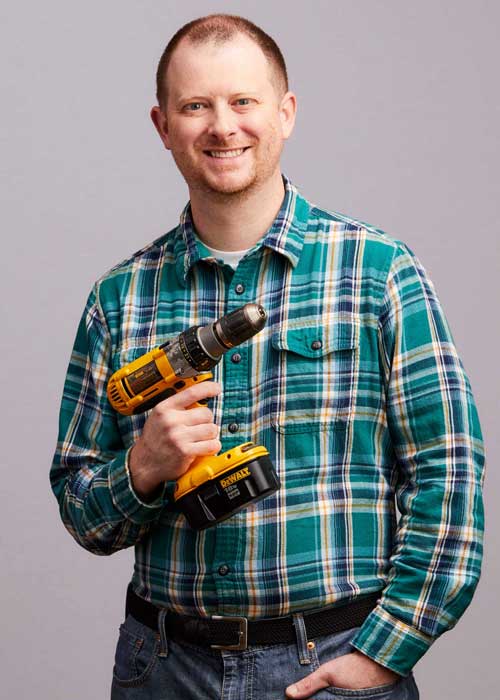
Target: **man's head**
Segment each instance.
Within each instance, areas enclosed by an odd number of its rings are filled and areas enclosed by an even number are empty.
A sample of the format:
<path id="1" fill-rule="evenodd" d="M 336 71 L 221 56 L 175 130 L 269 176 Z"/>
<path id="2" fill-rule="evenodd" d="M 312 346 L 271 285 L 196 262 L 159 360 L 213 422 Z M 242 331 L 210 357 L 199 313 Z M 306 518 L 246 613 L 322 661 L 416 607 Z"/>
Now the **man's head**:
<path id="1" fill-rule="evenodd" d="M 247 20 L 229 15 L 213 15 L 193 21 L 179 30 L 169 43 L 160 61 L 157 74 L 157 94 L 159 106 L 152 108 L 151 116 L 166 148 L 170 150 L 190 189 L 213 194 L 230 195 L 244 192 L 263 185 L 279 171 L 279 161 L 284 142 L 293 129 L 296 106 L 295 96 L 289 92 L 285 63 L 279 49 L 271 38 Z"/>

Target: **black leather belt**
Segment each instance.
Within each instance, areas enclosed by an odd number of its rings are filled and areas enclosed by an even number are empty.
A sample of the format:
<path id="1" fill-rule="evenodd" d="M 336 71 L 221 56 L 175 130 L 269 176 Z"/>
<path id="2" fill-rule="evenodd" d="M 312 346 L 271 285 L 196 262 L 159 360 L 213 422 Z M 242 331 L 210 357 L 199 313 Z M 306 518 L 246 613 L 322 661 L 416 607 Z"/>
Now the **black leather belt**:
<path id="1" fill-rule="evenodd" d="M 218 649 L 228 649 L 243 650 L 252 645 L 291 643 L 297 640 L 292 615 L 254 620 L 249 620 L 245 617 L 233 616 L 190 617 L 168 610 L 165 616 L 165 629 L 167 636 L 177 640 Z M 335 633 L 361 625 L 376 605 L 380 597 L 379 593 L 361 596 L 350 602 L 303 612 L 304 620 L 308 639 Z M 136 620 L 159 632 L 158 619 L 162 609 L 136 595 L 129 583 L 126 602 L 126 615 L 131 614 Z"/>

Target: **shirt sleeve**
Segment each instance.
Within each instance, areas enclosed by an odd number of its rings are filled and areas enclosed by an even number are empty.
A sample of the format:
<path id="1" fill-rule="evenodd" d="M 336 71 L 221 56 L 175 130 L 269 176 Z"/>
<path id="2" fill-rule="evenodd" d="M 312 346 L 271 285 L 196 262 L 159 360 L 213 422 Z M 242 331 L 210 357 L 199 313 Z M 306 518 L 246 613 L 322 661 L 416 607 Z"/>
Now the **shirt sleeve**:
<path id="1" fill-rule="evenodd" d="M 107 382 L 111 373 L 111 341 L 108 328 L 98 302 L 97 287 L 93 288 L 79 325 L 66 377 L 60 410 L 58 442 L 50 472 L 51 487 L 58 501 L 61 518 L 66 528 L 79 544 L 94 554 L 107 555 L 136 544 L 158 520 L 166 503 L 166 485 L 152 503 L 143 503 L 134 491 L 128 467 L 128 450 L 124 446 L 118 426 L 115 413 L 108 401 L 106 393 Z"/>
<path id="2" fill-rule="evenodd" d="M 379 321 L 380 354 L 385 377 L 387 422 L 395 457 L 395 492 L 400 518 L 395 536 L 388 582 L 377 605 L 353 639 L 353 646 L 379 663 L 402 675 L 407 675 L 415 664 L 440 635 L 454 626 L 469 604 L 480 577 L 483 543 L 484 518 L 482 496 L 484 461 L 482 435 L 471 389 L 432 284 L 414 254 L 404 244 L 398 244 L 389 275 Z"/>

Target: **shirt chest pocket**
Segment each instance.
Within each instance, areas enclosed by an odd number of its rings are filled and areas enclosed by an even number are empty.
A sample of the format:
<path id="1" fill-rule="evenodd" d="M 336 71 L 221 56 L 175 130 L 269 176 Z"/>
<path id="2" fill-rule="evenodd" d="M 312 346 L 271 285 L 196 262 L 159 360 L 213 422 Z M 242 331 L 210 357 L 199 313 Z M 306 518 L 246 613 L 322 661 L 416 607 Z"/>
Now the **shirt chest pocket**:
<path id="1" fill-rule="evenodd" d="M 271 418 L 274 429 L 281 433 L 295 433 L 344 428 L 352 416 L 354 407 L 359 346 L 359 323 L 350 317 L 345 321 L 336 323 L 328 327 L 320 324 L 306 327 L 283 329 L 272 336 L 272 347 L 275 354 L 275 373 L 273 387 L 275 393 Z"/>

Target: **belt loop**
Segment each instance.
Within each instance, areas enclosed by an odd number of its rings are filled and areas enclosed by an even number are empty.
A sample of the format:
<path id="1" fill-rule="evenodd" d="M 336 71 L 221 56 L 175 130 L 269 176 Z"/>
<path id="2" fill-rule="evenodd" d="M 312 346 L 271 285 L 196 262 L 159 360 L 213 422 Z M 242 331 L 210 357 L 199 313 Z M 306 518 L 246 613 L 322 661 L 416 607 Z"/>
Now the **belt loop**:
<path id="1" fill-rule="evenodd" d="M 297 647 L 300 665 L 306 665 L 311 664 L 311 660 L 307 644 L 307 637 L 303 614 L 299 612 L 300 613 L 293 613 L 292 617 L 297 640 Z"/>
<path id="2" fill-rule="evenodd" d="M 168 642 L 166 633 L 165 622 L 166 617 L 168 610 L 164 608 L 159 611 L 158 616 L 158 626 L 160 638 L 160 648 L 158 656 L 163 657 L 168 657 Z"/>

